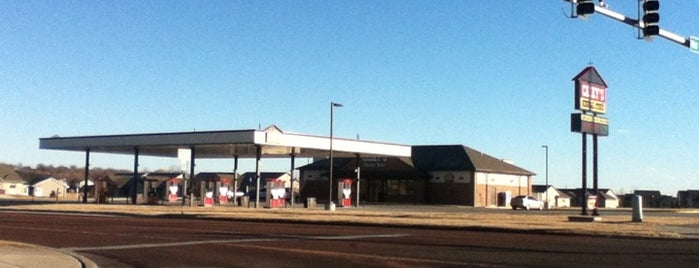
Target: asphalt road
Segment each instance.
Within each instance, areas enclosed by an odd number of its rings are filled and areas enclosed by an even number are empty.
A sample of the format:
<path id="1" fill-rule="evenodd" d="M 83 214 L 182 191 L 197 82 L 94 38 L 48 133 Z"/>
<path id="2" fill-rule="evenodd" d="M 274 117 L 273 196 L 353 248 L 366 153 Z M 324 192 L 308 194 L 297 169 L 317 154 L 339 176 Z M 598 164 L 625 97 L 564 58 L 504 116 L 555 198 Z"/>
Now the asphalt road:
<path id="1" fill-rule="evenodd" d="M 488 232 L 355 226 L 299 224 L 190 219 L 177 217 L 165 218 L 44 213 L 0 212 L 0 239 L 36 244 L 75 252 L 91 258 L 102 267 L 484 267 L 558 267 L 562 266 L 587 267 L 694 267 L 699 261 L 699 240 L 640 239 Z"/>

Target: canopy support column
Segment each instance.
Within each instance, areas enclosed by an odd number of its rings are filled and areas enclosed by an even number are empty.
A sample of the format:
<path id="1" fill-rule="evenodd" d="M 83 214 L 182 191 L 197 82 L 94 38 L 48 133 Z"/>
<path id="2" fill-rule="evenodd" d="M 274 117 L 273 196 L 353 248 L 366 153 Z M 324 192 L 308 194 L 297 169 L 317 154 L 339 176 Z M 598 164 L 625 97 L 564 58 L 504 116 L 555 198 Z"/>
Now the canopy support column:
<path id="1" fill-rule="evenodd" d="M 238 159 L 239 159 L 238 155 L 234 155 L 234 159 L 233 180 L 233 190 L 232 188 L 234 195 L 234 206 L 237 198 L 238 184 L 237 177 L 238 179 Z"/>
<path id="2" fill-rule="evenodd" d="M 132 205 L 137 203 L 137 190 L 139 175 L 138 177 L 139 156 L 139 149 L 138 147 L 134 147 L 134 161 L 133 178 L 130 192 L 132 201 Z"/>
<path id="3" fill-rule="evenodd" d="M 86 152 L 85 165 L 84 177 L 83 196 L 83 203 L 87 203 L 88 195 L 88 184 L 90 159 L 90 149 L 88 148 L 84 151 Z"/>
<path id="4" fill-rule="evenodd" d="M 195 171 L 195 147 L 193 146 L 191 147 L 190 148 L 190 162 L 191 160 L 190 167 L 190 182 L 193 182 Z M 193 191 L 190 190 L 189 199 L 190 197 L 190 207 L 193 206 L 193 200 L 194 202 L 193 195 Z M 191 183 L 190 183 L 190 188 L 195 184 Z M 200 198 L 204 198 L 202 197 L 200 196 Z"/>
<path id="5" fill-rule="evenodd" d="M 361 159 L 360 154 L 356 154 L 356 170 L 355 168 L 356 176 L 356 202 L 355 207 L 359 207 L 360 197 L 360 185 Z"/>
<path id="6" fill-rule="evenodd" d="M 296 148 L 292 147 L 290 156 L 291 160 L 290 175 L 290 203 L 292 208 L 293 208 L 295 199 L 294 177 L 295 163 L 295 149 Z"/>
<path id="7" fill-rule="evenodd" d="M 255 208 L 259 208 L 260 194 L 260 176 L 261 154 L 262 149 L 260 145 L 256 145 L 256 168 L 255 166 L 256 172 L 256 190 L 255 188 L 256 193 Z"/>

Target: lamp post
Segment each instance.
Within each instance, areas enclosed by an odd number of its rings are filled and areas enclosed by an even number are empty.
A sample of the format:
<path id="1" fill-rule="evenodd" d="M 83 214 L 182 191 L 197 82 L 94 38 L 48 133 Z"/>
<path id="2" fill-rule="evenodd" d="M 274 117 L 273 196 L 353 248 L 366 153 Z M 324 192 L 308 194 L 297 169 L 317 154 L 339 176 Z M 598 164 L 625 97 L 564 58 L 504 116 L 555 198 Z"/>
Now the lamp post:
<path id="1" fill-rule="evenodd" d="M 549 206 L 548 189 L 549 186 L 548 179 L 548 145 L 542 145 L 542 149 L 543 147 L 545 150 L 545 185 L 546 183 L 545 190 L 546 195 L 545 199 L 545 203 L 548 210 Z"/>
<path id="2" fill-rule="evenodd" d="M 329 201 L 328 205 L 327 210 L 334 210 L 334 204 L 332 200 L 332 193 L 333 171 L 333 134 L 334 112 L 334 107 L 343 107 L 343 105 L 338 103 L 330 102 L 330 135 L 329 158 L 330 165 L 329 170 Z"/>

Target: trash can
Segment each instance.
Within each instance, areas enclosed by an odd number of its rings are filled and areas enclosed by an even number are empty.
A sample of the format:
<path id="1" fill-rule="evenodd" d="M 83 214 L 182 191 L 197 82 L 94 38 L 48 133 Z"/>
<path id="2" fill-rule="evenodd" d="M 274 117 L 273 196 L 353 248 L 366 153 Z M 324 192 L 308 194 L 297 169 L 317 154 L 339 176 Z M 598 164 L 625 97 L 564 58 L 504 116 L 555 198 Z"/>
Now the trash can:
<path id="1" fill-rule="evenodd" d="M 310 198 L 307 198 L 304 204 L 304 208 L 314 208 L 316 205 L 316 198 L 312 197 L 308 197 Z"/>
<path id="2" fill-rule="evenodd" d="M 240 206 L 247 207 L 249 204 L 249 196 L 241 196 L 240 199 Z"/>
<path id="3" fill-rule="evenodd" d="M 147 204 L 150 205 L 156 205 L 158 201 L 157 193 L 154 191 L 149 191 L 147 195 Z"/>

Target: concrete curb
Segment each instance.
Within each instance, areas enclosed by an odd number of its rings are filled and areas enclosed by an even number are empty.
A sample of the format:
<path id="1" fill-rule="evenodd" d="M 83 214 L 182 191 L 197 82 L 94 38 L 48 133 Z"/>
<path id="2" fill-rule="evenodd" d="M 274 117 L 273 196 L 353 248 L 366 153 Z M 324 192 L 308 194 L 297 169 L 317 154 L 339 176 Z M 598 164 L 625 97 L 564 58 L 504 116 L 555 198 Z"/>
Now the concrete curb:
<path id="1" fill-rule="evenodd" d="M 41 267 L 72 268 L 76 267 L 81 268 L 95 268 L 100 267 L 89 259 L 75 253 L 52 248 L 29 244 L 13 242 L 0 241 L 0 268 L 11 267 Z"/>

